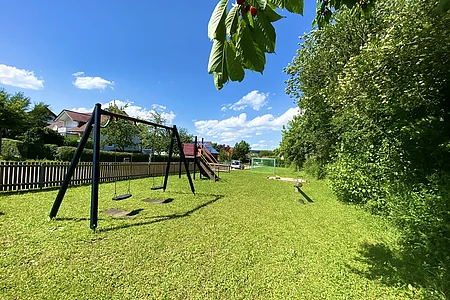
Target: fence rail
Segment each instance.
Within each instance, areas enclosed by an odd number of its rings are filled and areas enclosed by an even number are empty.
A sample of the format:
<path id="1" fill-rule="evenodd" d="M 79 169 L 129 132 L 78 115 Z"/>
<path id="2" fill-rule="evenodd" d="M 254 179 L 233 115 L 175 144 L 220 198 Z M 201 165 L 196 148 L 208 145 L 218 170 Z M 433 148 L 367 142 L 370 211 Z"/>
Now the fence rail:
<path id="1" fill-rule="evenodd" d="M 13 191 L 33 189 L 42 189 L 61 185 L 69 167 L 70 162 L 0 162 L 0 191 Z M 166 162 L 104 162 L 100 164 L 100 182 L 109 182 L 131 178 L 139 178 L 157 176 L 162 176 L 165 174 Z M 91 183 L 92 169 L 92 162 L 80 162 L 77 166 L 71 180 L 70 185 L 78 185 Z M 169 174 L 178 174 L 180 162 L 171 162 Z M 193 163 L 189 163 L 189 170 L 193 171 Z M 184 164 L 181 164 L 182 173 L 185 173 L 185 169 Z"/>

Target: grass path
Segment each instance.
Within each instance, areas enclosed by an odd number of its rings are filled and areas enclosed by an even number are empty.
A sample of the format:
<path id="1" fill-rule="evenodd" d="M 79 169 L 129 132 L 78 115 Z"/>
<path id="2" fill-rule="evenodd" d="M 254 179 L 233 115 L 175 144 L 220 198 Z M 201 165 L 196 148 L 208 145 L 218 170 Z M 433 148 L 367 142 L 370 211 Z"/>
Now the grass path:
<path id="1" fill-rule="evenodd" d="M 0 299 L 135 299 L 139 298 L 206 299 L 403 299 L 412 297 L 412 292 L 400 284 L 388 284 L 374 274 L 374 261 L 384 258 L 371 256 L 376 246 L 396 247 L 397 233 L 379 219 L 356 208 L 338 203 L 324 181 L 311 181 L 302 188 L 314 202 L 302 205 L 297 202 L 301 195 L 294 191 L 292 183 L 266 180 L 264 174 L 255 174 L 248 171 L 233 171 L 229 174 L 222 174 L 222 180 L 216 183 L 205 180 L 195 180 L 197 196 L 190 195 L 186 178 L 169 177 L 168 191 L 150 191 L 151 179 L 141 179 L 132 181 L 132 198 L 119 202 L 111 201 L 113 184 L 100 185 L 99 209 L 115 208 L 139 211 L 133 218 L 115 219 L 100 211 L 98 229 L 94 234 L 89 228 L 89 210 L 90 186 L 69 188 L 56 220 L 48 221 L 47 217 L 57 191 L 51 191 L 0 196 Z M 175 199 L 167 204 L 146 203 L 141 200 L 148 197 L 162 197 Z M 281 176 L 295 176 L 287 170 L 278 170 Z M 126 191 L 126 182 L 117 184 Z"/>

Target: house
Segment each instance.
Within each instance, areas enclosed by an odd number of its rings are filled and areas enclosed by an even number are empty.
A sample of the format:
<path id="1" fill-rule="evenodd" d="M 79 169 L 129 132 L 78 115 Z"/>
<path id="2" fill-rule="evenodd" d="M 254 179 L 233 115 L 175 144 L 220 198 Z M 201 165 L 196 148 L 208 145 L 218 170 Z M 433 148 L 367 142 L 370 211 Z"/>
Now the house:
<path id="1" fill-rule="evenodd" d="M 52 123 L 47 126 L 50 128 L 65 136 L 81 137 L 86 129 L 86 125 L 90 118 L 92 113 L 82 113 L 65 109 L 64 108 L 56 117 Z M 116 146 L 112 145 L 105 145 L 102 150 L 110 151 L 114 151 Z M 125 151 L 139 151 L 141 148 L 137 147 L 130 147 L 125 149 Z M 139 144 L 140 140 L 138 136 L 134 136 L 133 141 L 135 144 Z M 102 114 L 101 118 L 101 122 L 107 121 L 109 117 Z M 102 140 L 106 136 L 101 135 L 100 139 Z"/>
<path id="2" fill-rule="evenodd" d="M 80 137 L 85 130 L 86 129 L 86 125 L 88 121 L 91 116 L 91 113 L 82 113 L 68 110 L 64 109 L 56 117 L 53 122 L 48 127 L 56 131 L 62 135 L 69 136 L 73 136 Z M 102 121 L 107 119 L 103 115 L 102 117 Z"/>

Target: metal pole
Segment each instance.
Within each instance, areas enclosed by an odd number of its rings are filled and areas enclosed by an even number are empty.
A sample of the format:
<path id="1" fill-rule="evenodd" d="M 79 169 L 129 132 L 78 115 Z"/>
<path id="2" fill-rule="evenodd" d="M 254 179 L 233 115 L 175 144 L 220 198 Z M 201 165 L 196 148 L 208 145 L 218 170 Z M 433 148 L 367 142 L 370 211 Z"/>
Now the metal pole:
<path id="1" fill-rule="evenodd" d="M 94 144 L 93 155 L 92 183 L 91 194 L 91 199 L 90 222 L 90 228 L 94 230 L 97 226 L 98 214 L 98 196 L 99 180 L 100 170 L 99 166 L 100 156 L 100 140 L 101 104 L 97 103 L 95 107 L 94 114 L 94 133 L 93 140 Z"/>
<path id="2" fill-rule="evenodd" d="M 94 121 L 94 114 L 92 114 L 86 126 L 86 130 L 85 130 L 73 157 L 71 163 L 67 172 L 64 180 L 60 188 L 50 213 L 49 217 L 52 218 L 56 217 L 58 211 L 64 197 L 66 191 L 82 153 L 91 132 L 92 128 L 92 124 Z M 40 172 L 40 179 L 43 175 L 43 169 L 41 163 Z M 41 187 L 42 189 L 42 184 Z"/>
<path id="3" fill-rule="evenodd" d="M 197 141 L 197 136 L 195 136 L 194 147 L 194 172 L 193 177 L 195 181 L 196 174 L 196 170 L 197 156 L 197 151 L 198 151 L 197 147 L 198 139 Z M 181 160 L 181 155 L 180 158 Z"/>
<path id="4" fill-rule="evenodd" d="M 170 170 L 171 161 L 173 152 L 174 141 L 175 133 L 176 128 L 174 124 L 174 127 L 175 129 L 172 129 L 171 142 L 170 141 L 169 152 L 168 161 L 166 167 L 165 177 L 164 180 L 163 189 L 165 192 L 167 185 L 168 177 Z"/>
<path id="5" fill-rule="evenodd" d="M 195 189 L 193 184 L 192 179 L 190 175 L 189 166 L 187 162 L 185 157 L 184 152 L 181 146 L 181 140 L 178 133 L 176 126 L 177 125 L 173 125 L 174 131 L 174 133 L 176 136 L 177 141 L 179 149 L 180 149 L 180 157 L 183 161 L 185 166 L 186 172 L 189 182 L 192 193 L 195 195 Z"/>

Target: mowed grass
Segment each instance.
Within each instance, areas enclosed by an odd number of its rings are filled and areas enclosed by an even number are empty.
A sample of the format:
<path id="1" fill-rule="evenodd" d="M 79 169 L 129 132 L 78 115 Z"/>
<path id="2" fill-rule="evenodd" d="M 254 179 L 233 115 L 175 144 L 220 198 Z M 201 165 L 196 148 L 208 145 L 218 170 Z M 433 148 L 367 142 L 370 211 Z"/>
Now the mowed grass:
<path id="1" fill-rule="evenodd" d="M 170 176 L 167 191 L 150 191 L 152 179 L 133 180 L 131 184 L 133 197 L 119 202 L 112 201 L 113 184 L 101 184 L 100 189 L 98 229 L 94 232 L 89 229 L 90 186 L 76 187 L 68 189 L 56 220 L 48 221 L 48 214 L 58 191 L 51 191 L 0 195 L 0 299 L 162 299 L 391 299 L 411 298 L 421 289 L 413 291 L 400 283 L 394 284 L 379 274 L 374 274 L 374 261 L 383 257 L 372 257 L 369 250 L 380 245 L 394 249 L 399 235 L 381 220 L 358 209 L 337 202 L 325 182 L 312 180 L 302 189 L 315 202 L 302 205 L 297 202 L 302 196 L 295 191 L 292 183 L 265 179 L 266 175 L 237 170 L 227 174 L 221 173 L 222 181 L 216 182 L 196 179 L 195 184 L 197 195 L 191 195 L 186 177 Z M 133 218 L 116 219 L 103 213 L 108 207 L 138 212 Z M 174 198 L 172 202 L 165 204 L 144 203 L 146 197 L 161 198 Z M 288 170 L 277 169 L 278 175 L 296 177 Z M 127 182 L 118 182 L 118 187 L 125 193 Z"/>

